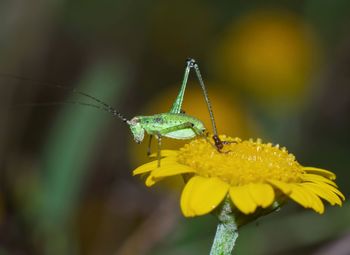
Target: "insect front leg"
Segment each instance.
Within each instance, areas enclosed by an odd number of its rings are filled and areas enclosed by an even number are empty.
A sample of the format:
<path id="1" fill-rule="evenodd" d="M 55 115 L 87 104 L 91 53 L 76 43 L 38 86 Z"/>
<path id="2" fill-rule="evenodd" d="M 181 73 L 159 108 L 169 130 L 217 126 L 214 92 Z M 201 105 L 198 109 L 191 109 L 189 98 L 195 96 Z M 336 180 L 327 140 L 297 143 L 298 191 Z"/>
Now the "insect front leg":
<path id="1" fill-rule="evenodd" d="M 150 156 L 151 154 L 151 144 L 153 136 L 154 135 L 150 135 L 149 138 L 149 140 L 147 150 L 147 156 Z"/>
<path id="2" fill-rule="evenodd" d="M 158 134 L 156 136 L 158 143 L 157 149 L 157 153 L 158 165 L 157 163 L 158 168 L 160 167 L 161 155 L 161 144 L 162 136 L 159 131 Z"/>

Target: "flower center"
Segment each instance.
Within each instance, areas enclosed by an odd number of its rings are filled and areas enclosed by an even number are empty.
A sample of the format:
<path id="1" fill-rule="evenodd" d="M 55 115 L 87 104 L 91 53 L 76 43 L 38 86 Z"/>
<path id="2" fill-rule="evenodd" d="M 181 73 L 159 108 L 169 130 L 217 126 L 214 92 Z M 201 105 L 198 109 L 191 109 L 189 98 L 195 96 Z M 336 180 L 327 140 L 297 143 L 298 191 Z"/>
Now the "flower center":
<path id="1" fill-rule="evenodd" d="M 271 143 L 263 144 L 259 138 L 257 141 L 250 140 L 246 141 L 242 141 L 238 138 L 232 138 L 224 136 L 220 136 L 221 141 L 229 141 L 233 143 L 225 144 L 221 154 L 213 146 L 203 139 L 197 139 L 181 148 L 177 159 L 179 163 L 189 166 L 196 170 L 196 174 L 205 177 L 217 177 L 232 185 L 243 185 L 249 183 L 258 183 L 265 182 L 269 180 L 278 180 L 290 183 L 300 182 L 303 172 L 303 168 L 295 159 L 294 155 L 290 154 L 285 148 L 281 148 L 277 145 L 273 146 Z"/>

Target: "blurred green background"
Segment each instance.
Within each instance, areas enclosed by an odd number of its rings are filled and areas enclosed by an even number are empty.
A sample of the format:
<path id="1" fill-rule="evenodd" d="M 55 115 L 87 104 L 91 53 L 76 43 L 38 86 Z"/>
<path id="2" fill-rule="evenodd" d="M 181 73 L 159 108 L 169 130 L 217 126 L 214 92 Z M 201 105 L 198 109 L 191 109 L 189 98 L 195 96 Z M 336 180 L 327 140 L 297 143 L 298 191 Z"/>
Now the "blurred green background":
<path id="1" fill-rule="evenodd" d="M 40 107 L 29 104 L 67 101 L 92 102 L 65 90 L 43 86 L 37 81 L 77 88 L 102 99 L 121 111 L 127 117 L 165 112 L 169 109 L 180 85 L 186 57 L 196 57 L 208 88 L 220 133 L 245 138 L 256 137 L 286 146 L 297 158 L 301 164 L 314 166 L 335 171 L 340 188 L 347 197 L 350 191 L 349 179 L 350 101 L 350 2 L 346 0 L 264 1 L 201 1 L 197 0 L 161 1 L 54 0 L 49 1 L 1 0 L 0 8 L 0 255 L 55 254 L 123 255 L 142 254 L 168 255 L 207 254 L 215 231 L 216 219 L 210 216 L 186 220 L 179 211 L 179 195 L 183 184 L 176 179 L 150 189 L 143 186 L 142 181 L 131 176 L 132 170 L 138 165 L 147 161 L 145 144 L 135 145 L 127 126 L 107 113 L 91 108 L 66 104 L 49 107 Z M 236 254 L 248 255 L 285 254 L 350 254 L 350 207 L 347 201 L 342 208 L 327 208 L 325 215 L 321 216 L 290 203 L 281 210 L 243 228 L 237 243 Z M 184 107 L 187 113 L 198 117 L 211 126 L 199 88 L 192 76 L 185 97 Z M 166 141 L 163 148 L 177 148 L 181 142 Z M 8 74 L 19 76 L 28 80 L 10 78 Z"/>

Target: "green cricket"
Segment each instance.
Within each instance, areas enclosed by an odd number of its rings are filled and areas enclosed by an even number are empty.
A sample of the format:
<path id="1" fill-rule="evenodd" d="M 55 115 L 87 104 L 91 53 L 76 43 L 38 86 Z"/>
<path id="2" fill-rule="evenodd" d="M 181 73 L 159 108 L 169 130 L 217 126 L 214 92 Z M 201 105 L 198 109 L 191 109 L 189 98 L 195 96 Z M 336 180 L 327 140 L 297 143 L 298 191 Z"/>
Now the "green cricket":
<path id="1" fill-rule="evenodd" d="M 213 112 L 206 88 L 203 81 L 199 67 L 195 60 L 189 57 L 186 61 L 185 70 L 183 80 L 178 94 L 169 112 L 157 114 L 149 116 L 136 116 L 129 120 L 114 108 L 108 104 L 97 98 L 84 92 L 69 88 L 58 84 L 50 85 L 58 88 L 65 89 L 95 101 L 99 105 L 79 102 L 62 102 L 40 103 L 34 105 L 51 105 L 64 104 L 68 103 L 73 104 L 93 107 L 101 110 L 106 111 L 122 120 L 124 123 L 128 124 L 136 143 L 140 143 L 144 140 L 145 132 L 150 136 L 147 151 L 147 155 L 151 155 L 151 144 L 153 136 L 157 139 L 158 143 L 157 154 L 158 162 L 158 166 L 160 166 L 161 154 L 161 146 L 162 138 L 165 137 L 175 139 L 191 139 L 197 136 L 201 136 L 209 142 L 218 152 L 222 152 L 224 145 L 231 142 L 221 141 L 218 135 Z M 206 129 L 202 121 L 185 113 L 182 109 L 182 105 L 189 76 L 192 69 L 194 70 L 202 90 L 209 113 L 211 121 L 213 135 L 212 137 L 214 144 L 207 138 Z M 31 81 L 31 80 L 11 75 L 4 75 L 10 78 L 14 78 L 27 81 Z"/>
<path id="2" fill-rule="evenodd" d="M 220 153 L 226 141 L 221 141 L 218 135 L 214 116 L 208 94 L 201 75 L 198 65 L 194 59 L 190 58 L 186 60 L 186 64 L 184 76 L 182 84 L 178 94 L 169 112 L 157 114 L 150 116 L 137 116 L 128 121 L 118 113 L 115 114 L 130 126 L 135 142 L 140 143 L 143 141 L 145 132 L 150 136 L 147 153 L 149 156 L 152 150 L 150 150 L 152 138 L 154 135 L 158 141 L 158 148 L 157 152 L 158 162 L 158 167 L 160 164 L 161 153 L 160 153 L 162 137 L 177 139 L 191 139 L 197 136 L 201 136 L 207 140 L 210 143 L 205 134 L 206 129 L 200 120 L 192 116 L 185 114 L 182 109 L 182 105 L 185 91 L 191 69 L 194 69 L 203 93 L 209 113 L 212 125 L 214 146 Z"/>
<path id="3" fill-rule="evenodd" d="M 186 140 L 187 139 L 191 139 L 197 136 L 201 136 L 220 152 L 222 152 L 224 145 L 230 142 L 220 140 L 217 131 L 216 124 L 212 108 L 206 88 L 204 84 L 200 70 L 195 60 L 189 57 L 186 61 L 184 76 L 180 90 L 169 112 L 157 114 L 149 116 L 136 116 L 129 120 L 114 108 L 97 98 L 83 92 L 75 90 L 71 90 L 74 92 L 89 98 L 103 106 L 94 105 L 76 102 L 71 102 L 71 103 L 87 105 L 107 111 L 120 119 L 125 123 L 128 124 L 136 143 L 140 143 L 144 140 L 145 132 L 150 136 L 147 151 L 147 155 L 151 155 L 151 144 L 153 136 L 157 139 L 158 143 L 157 151 L 158 165 L 160 167 L 161 155 L 161 142 L 163 137 Z M 202 90 L 209 113 L 211 121 L 213 134 L 212 138 L 214 142 L 213 145 L 206 136 L 206 129 L 202 121 L 194 117 L 184 113 L 182 109 L 182 104 L 191 69 L 194 69 L 196 75 Z"/>

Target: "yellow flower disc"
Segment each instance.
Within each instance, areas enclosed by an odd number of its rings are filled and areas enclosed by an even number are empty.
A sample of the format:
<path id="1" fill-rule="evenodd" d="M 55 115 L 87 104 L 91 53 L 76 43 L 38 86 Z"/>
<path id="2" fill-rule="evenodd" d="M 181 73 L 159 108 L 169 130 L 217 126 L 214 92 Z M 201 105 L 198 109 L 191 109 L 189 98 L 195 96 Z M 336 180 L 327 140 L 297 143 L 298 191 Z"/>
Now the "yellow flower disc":
<path id="1" fill-rule="evenodd" d="M 230 139 L 223 136 L 222 140 L 226 141 L 228 140 L 233 142 L 224 147 L 225 153 L 217 153 L 210 144 L 199 139 L 185 145 L 180 151 L 178 155 L 178 162 L 196 169 L 197 174 L 204 177 L 217 177 L 230 184 L 235 186 L 244 185 L 250 183 L 257 183 L 272 179 L 287 182 L 299 182 L 303 173 L 303 168 L 295 159 L 294 155 L 288 153 L 285 148 L 280 149 L 279 146 L 272 146 L 272 144 L 263 144 L 259 139 L 255 142 L 251 140 L 242 142 L 238 139 Z"/>

